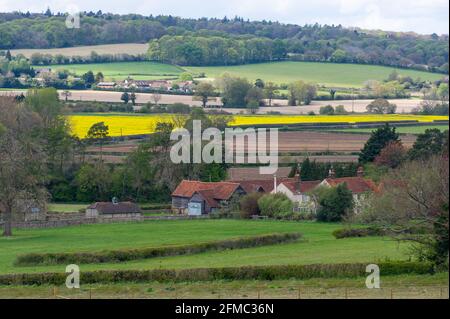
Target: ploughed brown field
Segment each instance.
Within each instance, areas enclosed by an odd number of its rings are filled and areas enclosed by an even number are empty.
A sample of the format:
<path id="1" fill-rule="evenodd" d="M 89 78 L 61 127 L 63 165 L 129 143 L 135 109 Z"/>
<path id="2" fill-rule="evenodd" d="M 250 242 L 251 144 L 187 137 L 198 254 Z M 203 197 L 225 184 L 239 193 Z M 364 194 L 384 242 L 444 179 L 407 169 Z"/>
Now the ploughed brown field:
<path id="1" fill-rule="evenodd" d="M 349 154 L 359 152 L 363 147 L 370 135 L 368 134 L 357 134 L 310 131 L 294 131 L 292 132 L 279 132 L 279 144 L 278 149 L 281 156 L 289 154 L 295 155 L 296 154 L 302 155 L 326 152 L 337 153 L 341 153 L 337 155 L 313 156 L 316 161 L 336 162 L 348 161 L 352 162 L 356 160 L 355 156 Z M 104 160 L 108 161 L 109 159 L 114 163 L 120 162 L 126 154 L 132 152 L 137 146 L 137 141 L 127 141 L 116 144 L 106 145 L 103 146 Z M 401 138 L 404 145 L 408 148 L 412 146 L 416 139 L 415 135 L 402 135 Z M 100 147 L 93 146 L 87 149 L 91 159 L 93 155 L 100 153 Z M 242 149 L 243 143 L 238 143 L 239 149 Z M 280 162 L 284 162 L 281 157 Z"/>

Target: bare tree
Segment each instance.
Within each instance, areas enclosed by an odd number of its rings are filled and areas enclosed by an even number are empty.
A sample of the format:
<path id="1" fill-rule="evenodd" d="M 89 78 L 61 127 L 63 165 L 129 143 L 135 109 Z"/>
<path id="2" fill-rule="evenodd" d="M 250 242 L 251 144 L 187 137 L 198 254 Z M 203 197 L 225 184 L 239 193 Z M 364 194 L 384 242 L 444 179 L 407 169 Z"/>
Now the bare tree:
<path id="1" fill-rule="evenodd" d="M 159 105 L 158 104 L 162 98 L 162 95 L 159 93 L 154 93 L 153 95 L 152 93 L 151 100 L 153 101 L 155 105 Z"/>
<path id="2" fill-rule="evenodd" d="M 13 99 L 3 98 L 0 101 L 0 113 L 2 116 L 0 119 L 0 124 L 4 127 L 0 136 L 0 210 L 2 210 L 4 223 L 4 236 L 12 236 L 12 225 L 14 214 L 19 214 L 24 212 L 19 211 L 31 203 L 45 202 L 47 198 L 47 192 L 43 186 L 45 166 L 46 166 L 44 152 L 42 148 L 42 141 L 38 140 L 35 133 L 38 128 L 42 126 L 42 119 L 35 113 L 20 104 L 16 104 Z"/>
<path id="3" fill-rule="evenodd" d="M 445 263 L 448 259 L 448 249 L 449 181 L 449 164 L 447 156 L 435 156 L 425 160 L 411 161 L 392 171 L 383 179 L 380 194 L 374 196 L 368 216 L 371 221 L 377 222 L 390 229 L 394 226 L 396 237 L 401 240 L 411 241 L 419 245 L 415 246 L 420 253 L 420 257 L 430 260 L 439 264 Z"/>

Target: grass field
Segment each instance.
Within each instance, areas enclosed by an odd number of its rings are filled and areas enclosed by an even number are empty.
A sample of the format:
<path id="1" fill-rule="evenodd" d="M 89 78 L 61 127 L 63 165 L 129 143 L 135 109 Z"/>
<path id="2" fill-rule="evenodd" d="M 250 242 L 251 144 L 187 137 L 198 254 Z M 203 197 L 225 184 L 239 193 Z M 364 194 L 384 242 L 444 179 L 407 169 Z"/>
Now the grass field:
<path id="1" fill-rule="evenodd" d="M 234 121 L 230 124 L 234 126 L 247 125 L 266 125 L 264 124 L 282 125 L 315 123 L 348 123 L 371 122 L 391 122 L 408 121 L 431 122 L 435 120 L 448 120 L 447 116 L 436 116 L 402 115 L 398 114 L 396 115 L 354 115 L 332 116 L 285 115 L 234 115 Z M 109 126 L 110 136 L 121 136 L 147 134 L 153 133 L 157 122 L 170 122 L 173 116 L 165 114 L 139 115 L 131 114 L 127 115 L 109 114 L 84 114 L 68 116 L 71 124 L 73 133 L 79 137 L 84 138 L 88 130 L 94 123 L 103 122 Z"/>
<path id="2" fill-rule="evenodd" d="M 334 299 L 371 298 L 376 299 L 421 298 L 448 299 L 448 273 L 440 273 L 433 275 L 415 275 L 381 276 L 381 289 L 368 290 L 365 286 L 365 278 L 320 279 L 259 281 L 253 280 L 199 282 L 179 283 L 123 283 L 103 285 L 81 285 L 80 289 L 68 289 L 64 286 L 56 287 L 48 285 L 38 286 L 16 286 L 0 287 L 0 298 L 60 298 L 86 299 L 107 298 L 112 299 L 129 298 L 150 299 L 154 298 L 161 299 L 233 299 L 244 299 L 248 298 L 257 299 L 271 298 L 296 299 Z"/>
<path id="3" fill-rule="evenodd" d="M 235 76 L 245 77 L 251 80 L 261 79 L 278 83 L 289 83 L 298 80 L 302 80 L 330 86 L 345 87 L 361 87 L 365 81 L 370 79 L 382 81 L 395 69 L 390 67 L 367 65 L 302 62 L 275 62 L 271 63 L 254 64 L 238 66 L 210 67 L 185 67 L 185 69 L 195 74 L 204 73 L 210 78 L 216 78 L 226 72 Z M 415 79 L 419 77 L 424 80 L 434 81 L 443 77 L 443 75 L 412 70 L 400 69 L 396 69 L 400 75 L 410 76 Z"/>
<path id="4" fill-rule="evenodd" d="M 368 80 L 385 80 L 394 69 L 389 67 L 368 65 L 321 63 L 307 62 L 287 62 L 279 62 L 243 65 L 237 66 L 205 67 L 181 67 L 153 62 L 138 62 L 68 65 L 62 65 L 46 66 L 55 69 L 66 69 L 79 75 L 83 74 L 90 70 L 95 73 L 101 71 L 107 79 L 121 80 L 131 75 L 135 79 L 158 79 L 176 77 L 181 73 L 187 71 L 197 75 L 204 72 L 209 79 L 217 78 L 225 72 L 235 76 L 245 77 L 252 81 L 259 78 L 277 83 L 289 83 L 298 80 L 302 80 L 335 87 L 362 87 L 364 82 Z M 444 75 L 412 70 L 396 69 L 399 74 L 431 81 L 441 79 Z"/>
<path id="5" fill-rule="evenodd" d="M 94 51 L 99 54 L 128 54 L 132 55 L 145 54 L 148 49 L 148 44 L 134 43 L 124 43 L 120 44 L 97 45 L 93 46 L 79 46 L 77 47 L 63 48 L 45 49 L 45 53 L 53 55 L 60 54 L 67 56 L 89 56 L 93 50 Z M 18 49 L 14 50 L 11 50 L 12 55 L 22 54 L 28 58 L 34 53 L 43 53 L 43 49 Z"/>
<path id="6" fill-rule="evenodd" d="M 176 66 L 152 62 L 119 62 L 115 63 L 84 64 L 57 65 L 43 67 L 49 67 L 55 70 L 64 69 L 76 74 L 80 76 L 89 71 L 93 71 L 95 75 L 98 72 L 102 72 L 106 80 L 122 80 L 130 76 L 134 79 L 139 80 L 161 79 L 170 78 L 177 78 L 184 70 Z"/>
<path id="7" fill-rule="evenodd" d="M 152 247 L 179 244 L 186 244 L 264 234 L 291 232 L 303 232 L 304 240 L 299 242 L 279 245 L 225 251 L 209 252 L 193 255 L 158 258 L 113 264 L 81 265 L 82 270 L 117 269 L 139 269 L 172 268 L 170 269 L 255 265 L 300 264 L 360 262 L 375 262 L 386 259 L 395 260 L 404 260 L 408 258 L 408 245 L 398 243 L 387 238 L 373 237 L 336 240 L 332 235 L 333 231 L 344 226 L 337 224 L 325 224 L 310 222 L 220 220 L 189 220 L 187 221 L 149 221 L 141 223 L 85 225 L 65 228 L 30 230 L 16 230 L 14 237 L 10 239 L 0 238 L 0 273 L 24 273 L 31 272 L 64 271 L 63 266 L 15 267 L 13 263 L 17 255 L 32 252 L 77 252 L 88 251 L 92 252 L 111 249 Z"/>
<path id="8" fill-rule="evenodd" d="M 404 134 L 422 134 L 428 129 L 438 129 L 441 131 L 445 131 L 449 129 L 449 125 L 427 125 L 423 126 L 413 126 L 401 127 L 397 127 L 396 131 L 399 133 Z M 332 130 L 335 131 L 353 133 L 370 133 L 375 130 L 372 128 L 354 128 L 350 129 L 346 129 Z"/>

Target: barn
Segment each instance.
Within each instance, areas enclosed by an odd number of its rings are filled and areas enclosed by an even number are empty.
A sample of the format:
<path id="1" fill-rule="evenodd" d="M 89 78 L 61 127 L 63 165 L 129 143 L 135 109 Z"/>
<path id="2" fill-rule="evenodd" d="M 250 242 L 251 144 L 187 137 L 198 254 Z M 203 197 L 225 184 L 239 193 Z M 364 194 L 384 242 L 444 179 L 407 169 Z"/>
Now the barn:
<path id="1" fill-rule="evenodd" d="M 86 209 L 86 218 L 96 218 L 119 219 L 132 219 L 139 218 L 143 215 L 140 208 L 137 204 L 130 202 L 119 202 L 114 201 L 110 202 L 98 202 L 91 205 Z"/>

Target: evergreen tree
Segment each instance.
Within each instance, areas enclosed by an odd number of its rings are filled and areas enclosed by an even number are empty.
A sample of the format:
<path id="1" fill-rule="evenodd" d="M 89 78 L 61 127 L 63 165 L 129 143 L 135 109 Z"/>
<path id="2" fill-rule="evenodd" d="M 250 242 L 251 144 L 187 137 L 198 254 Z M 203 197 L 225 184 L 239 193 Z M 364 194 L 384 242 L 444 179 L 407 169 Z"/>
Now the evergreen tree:
<path id="1" fill-rule="evenodd" d="M 400 141 L 399 136 L 397 132 L 395 127 L 391 127 L 387 122 L 386 125 L 372 132 L 371 136 L 361 151 L 359 158 L 359 163 L 364 163 L 373 162 L 380 153 L 383 148 L 390 142 L 395 142 Z"/>

